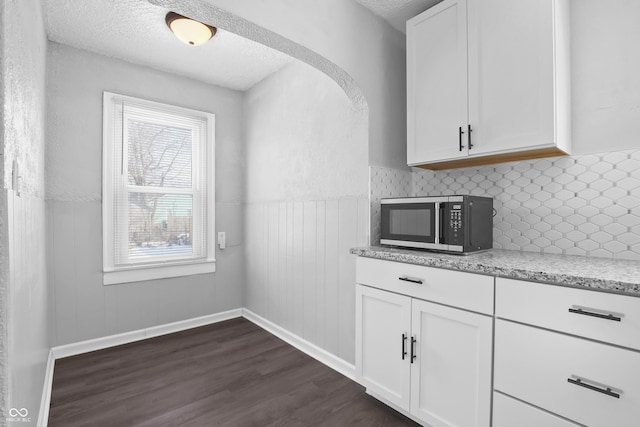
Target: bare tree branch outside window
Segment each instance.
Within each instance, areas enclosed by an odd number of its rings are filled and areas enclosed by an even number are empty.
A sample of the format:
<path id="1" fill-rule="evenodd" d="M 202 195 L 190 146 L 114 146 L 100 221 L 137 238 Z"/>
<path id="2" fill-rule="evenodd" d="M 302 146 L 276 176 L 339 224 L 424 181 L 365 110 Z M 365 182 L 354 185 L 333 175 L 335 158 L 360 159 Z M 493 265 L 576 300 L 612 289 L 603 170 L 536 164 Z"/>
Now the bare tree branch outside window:
<path id="1" fill-rule="evenodd" d="M 129 250 L 131 256 L 143 256 L 188 254 L 192 252 L 193 221 L 192 216 L 193 208 L 192 194 L 176 193 L 175 189 L 190 189 L 192 185 L 192 135 L 190 129 L 167 126 L 159 124 L 129 119 L 127 136 L 128 156 L 129 212 Z M 159 193 L 158 189 L 167 189 Z"/>

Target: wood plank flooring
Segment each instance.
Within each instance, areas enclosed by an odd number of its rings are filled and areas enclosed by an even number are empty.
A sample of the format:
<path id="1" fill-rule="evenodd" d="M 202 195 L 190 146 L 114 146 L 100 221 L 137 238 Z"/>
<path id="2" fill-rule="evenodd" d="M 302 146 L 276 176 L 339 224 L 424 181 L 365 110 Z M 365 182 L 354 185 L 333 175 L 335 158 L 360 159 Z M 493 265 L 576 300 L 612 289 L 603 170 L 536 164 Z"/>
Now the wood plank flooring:
<path id="1" fill-rule="evenodd" d="M 243 318 L 239 318 L 219 323 L 112 348 L 58 360 L 55 365 L 49 423 L 50 427 L 97 426 L 409 426 L 417 424 L 365 394 L 362 387 Z"/>

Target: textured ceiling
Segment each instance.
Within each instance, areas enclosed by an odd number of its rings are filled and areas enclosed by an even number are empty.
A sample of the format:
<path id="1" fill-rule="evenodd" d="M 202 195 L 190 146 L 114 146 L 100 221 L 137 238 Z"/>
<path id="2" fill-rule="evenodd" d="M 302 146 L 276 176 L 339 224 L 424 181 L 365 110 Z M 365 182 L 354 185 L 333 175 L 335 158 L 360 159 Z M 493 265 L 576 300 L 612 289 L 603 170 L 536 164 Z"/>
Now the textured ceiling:
<path id="1" fill-rule="evenodd" d="M 179 41 L 166 26 L 164 18 L 168 10 L 151 4 L 145 0 L 45 0 L 47 36 L 52 41 L 196 79 L 212 84 L 238 90 L 247 90 L 262 79 L 280 69 L 293 60 L 289 56 L 260 44 L 220 29 L 213 39 L 201 46 L 189 46 Z"/>
<path id="2" fill-rule="evenodd" d="M 443 0 L 354 0 L 375 13 L 380 16 L 391 24 L 395 28 L 404 33 L 406 32 L 406 21 L 411 18 L 419 14 L 425 10 L 438 3 Z"/>

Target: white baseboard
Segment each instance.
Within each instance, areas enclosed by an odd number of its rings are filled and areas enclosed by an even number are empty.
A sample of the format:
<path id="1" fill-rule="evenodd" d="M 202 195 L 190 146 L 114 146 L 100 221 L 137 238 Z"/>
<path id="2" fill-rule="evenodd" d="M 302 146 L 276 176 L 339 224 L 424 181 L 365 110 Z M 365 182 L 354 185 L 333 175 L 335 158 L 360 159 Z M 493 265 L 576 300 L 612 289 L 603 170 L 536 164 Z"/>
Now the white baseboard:
<path id="1" fill-rule="evenodd" d="M 53 347 L 52 349 L 55 360 L 56 359 L 72 356 L 138 341 L 162 335 L 181 331 L 218 322 L 242 316 L 242 309 L 235 309 L 219 313 L 147 328 L 75 343 Z"/>
<path id="2" fill-rule="evenodd" d="M 240 308 L 219 313 L 128 332 L 74 343 L 51 348 L 47 365 L 37 427 L 47 427 L 48 420 L 55 360 L 129 343 L 223 321 L 239 317 L 243 317 L 303 352 L 350 379 L 355 381 L 355 367 L 345 361 L 245 308 Z"/>
<path id="3" fill-rule="evenodd" d="M 340 373 L 351 380 L 356 381 L 355 374 L 355 366 L 349 363 L 329 352 L 292 333 L 268 320 L 260 316 L 245 308 L 244 307 L 242 316 L 279 338 L 334 370 Z"/>
<path id="4" fill-rule="evenodd" d="M 54 354 L 52 349 L 50 349 L 47 362 L 45 373 L 43 389 L 37 424 L 38 427 L 46 427 L 48 423 L 49 412 L 51 397 L 53 377 L 55 362 Z"/>

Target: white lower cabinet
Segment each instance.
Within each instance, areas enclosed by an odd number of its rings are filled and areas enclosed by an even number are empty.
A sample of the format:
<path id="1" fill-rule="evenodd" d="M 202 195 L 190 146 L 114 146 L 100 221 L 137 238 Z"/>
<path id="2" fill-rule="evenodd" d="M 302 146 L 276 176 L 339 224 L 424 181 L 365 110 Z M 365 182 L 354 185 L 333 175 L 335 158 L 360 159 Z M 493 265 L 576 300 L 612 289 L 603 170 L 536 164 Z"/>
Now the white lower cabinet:
<path id="1" fill-rule="evenodd" d="M 403 411 L 426 425 L 437 427 L 467 426 L 490 427 L 491 409 L 492 335 L 493 321 L 492 317 L 450 307 L 362 285 L 356 285 L 356 366 L 359 379 L 370 394 Z"/>
<path id="2" fill-rule="evenodd" d="M 494 395 L 493 405 L 494 409 L 493 422 L 492 427 L 576 427 L 579 425 L 512 398 L 496 392 Z"/>
<path id="3" fill-rule="evenodd" d="M 356 264 L 356 373 L 367 392 L 424 425 L 435 427 L 636 427 L 640 425 L 640 298 L 482 275 L 359 257 Z"/>
<path id="4" fill-rule="evenodd" d="M 608 294 L 581 289 L 574 289 L 529 282 L 497 278 L 496 283 L 496 311 L 495 332 L 494 387 L 496 391 L 579 424 L 591 427 L 636 427 L 640 425 L 640 346 L 640 299 L 629 296 Z M 497 399 L 494 403 L 494 427 L 511 426 L 510 420 L 529 416 L 527 411 L 512 402 L 508 410 Z M 563 419 L 553 423 L 541 423 L 536 425 L 563 426 Z M 517 406 L 518 415 L 513 414 Z"/>

